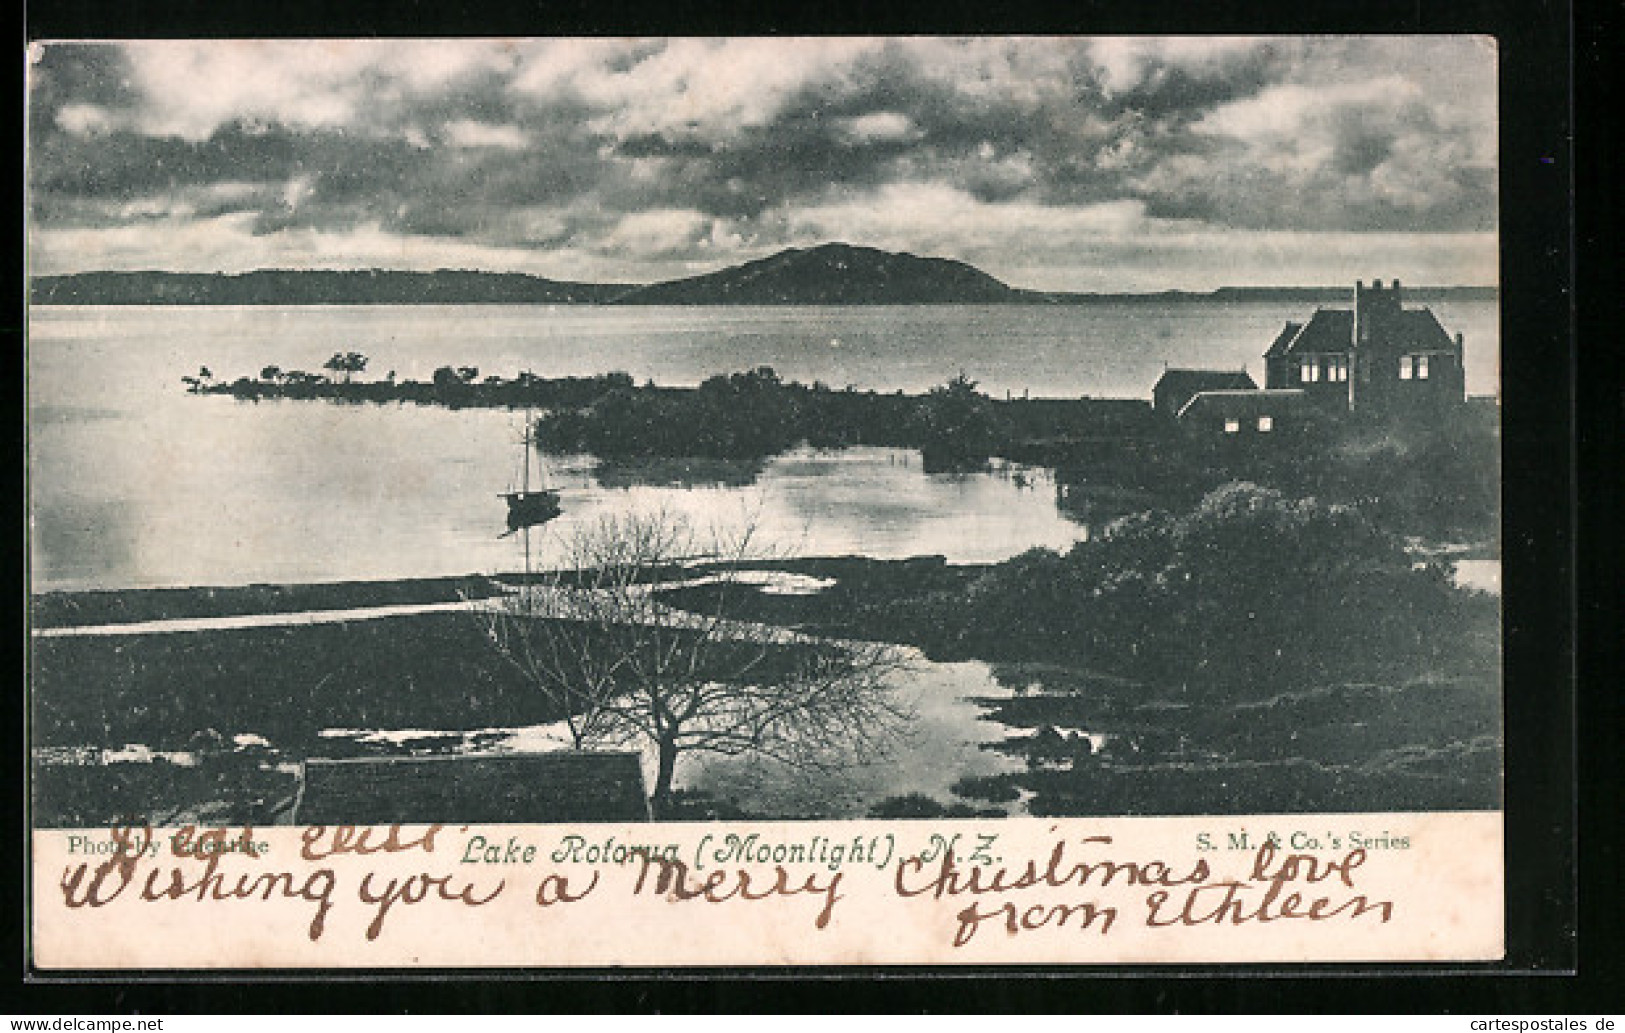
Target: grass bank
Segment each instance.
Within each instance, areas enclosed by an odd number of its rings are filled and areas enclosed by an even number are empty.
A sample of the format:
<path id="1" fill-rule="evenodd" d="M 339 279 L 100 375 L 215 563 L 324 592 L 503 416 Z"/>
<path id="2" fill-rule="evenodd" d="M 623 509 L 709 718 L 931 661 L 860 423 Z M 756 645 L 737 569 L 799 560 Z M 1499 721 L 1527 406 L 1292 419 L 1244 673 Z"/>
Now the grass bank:
<path id="1" fill-rule="evenodd" d="M 1063 553 L 1038 550 L 999 564 L 955 567 L 936 556 L 888 562 L 860 557 L 819 557 L 744 564 L 834 582 L 804 595 L 728 585 L 732 615 L 830 635 L 913 644 L 935 659 L 987 661 L 1012 696 L 982 701 L 991 718 L 1009 731 L 997 748 L 1025 762 L 1023 770 L 961 784 L 959 808 L 1023 798 L 1037 814 L 1236 813 L 1496 807 L 1501 773 L 1499 606 L 1495 598 L 1454 588 L 1439 567 L 1422 562 L 1361 512 L 1242 483 L 1211 494 L 1189 512 L 1141 515 Z M 34 799 L 38 824 L 99 823 L 132 806 L 267 819 L 289 778 L 274 765 L 340 748 L 323 729 L 422 729 L 444 733 L 549 723 L 562 717 L 487 645 L 481 625 L 466 613 L 435 613 L 342 623 L 125 636 L 37 639 L 32 642 L 32 730 L 34 747 L 116 747 L 126 743 L 182 752 L 251 735 L 269 743 L 258 755 L 221 750 L 208 765 L 36 766 Z M 453 597 L 472 586 L 458 578 L 431 581 L 142 593 L 98 593 L 94 605 L 55 603 L 68 614 L 169 616 L 237 613 L 261 599 L 279 607 L 329 608 Z M 667 603 L 709 612 L 722 586 L 687 583 L 660 592 Z M 719 567 L 653 571 L 653 581 L 690 581 Z"/>
<path id="2" fill-rule="evenodd" d="M 31 621 L 34 628 L 76 627 L 164 620 L 289 613 L 450 602 L 463 598 L 485 598 L 501 594 L 502 587 L 483 574 L 454 577 L 302 584 L 257 584 L 242 586 L 47 592 L 32 597 Z"/>

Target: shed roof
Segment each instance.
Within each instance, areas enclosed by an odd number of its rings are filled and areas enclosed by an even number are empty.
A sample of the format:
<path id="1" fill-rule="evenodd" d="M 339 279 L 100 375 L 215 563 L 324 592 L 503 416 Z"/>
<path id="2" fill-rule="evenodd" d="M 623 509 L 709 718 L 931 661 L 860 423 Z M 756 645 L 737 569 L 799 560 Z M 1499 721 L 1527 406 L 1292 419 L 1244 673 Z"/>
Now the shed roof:
<path id="1" fill-rule="evenodd" d="M 1164 371 L 1153 389 L 1154 394 L 1172 392 L 1187 396 L 1201 391 L 1230 389 L 1249 390 L 1257 389 L 1256 383 L 1245 370 L 1220 370 L 1171 368 Z"/>
<path id="2" fill-rule="evenodd" d="M 477 756 L 395 756 L 342 759 L 310 759 L 305 762 L 299 800 L 292 818 L 296 824 L 537 823 L 636 821 L 649 819 L 639 755 L 632 752 L 561 751 L 544 753 Z"/>
<path id="3" fill-rule="evenodd" d="M 1178 417 L 1182 419 L 1201 414 L 1204 410 L 1215 410 L 1226 414 L 1251 415 L 1265 415 L 1291 411 L 1303 408 L 1311 408 L 1313 404 L 1305 391 L 1298 389 L 1271 389 L 1267 390 L 1225 390 L 1200 392 L 1191 398 L 1178 412 Z"/>

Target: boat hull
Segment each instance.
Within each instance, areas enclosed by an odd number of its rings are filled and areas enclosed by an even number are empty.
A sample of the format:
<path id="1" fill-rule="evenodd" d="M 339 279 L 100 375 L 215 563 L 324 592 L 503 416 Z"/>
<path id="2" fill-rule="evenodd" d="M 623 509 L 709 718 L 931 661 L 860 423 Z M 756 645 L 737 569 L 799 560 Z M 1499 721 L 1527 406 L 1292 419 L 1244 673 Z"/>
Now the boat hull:
<path id="1" fill-rule="evenodd" d="M 508 493 L 502 496 L 508 504 L 507 525 L 510 532 L 546 523 L 559 516 L 562 511 L 558 493 L 550 491 Z"/>

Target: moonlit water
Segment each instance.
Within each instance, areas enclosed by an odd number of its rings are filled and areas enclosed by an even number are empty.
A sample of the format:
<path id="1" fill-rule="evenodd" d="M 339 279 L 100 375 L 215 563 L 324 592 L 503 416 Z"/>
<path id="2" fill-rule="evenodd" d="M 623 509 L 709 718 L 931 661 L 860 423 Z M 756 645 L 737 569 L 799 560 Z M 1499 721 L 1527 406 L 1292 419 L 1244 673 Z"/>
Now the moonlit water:
<path id="1" fill-rule="evenodd" d="M 698 753 L 679 764 L 678 775 L 683 787 L 763 813 L 790 818 L 862 818 L 870 808 L 891 796 L 920 795 L 944 802 L 955 801 L 954 785 L 964 778 L 990 776 L 1024 769 L 1024 761 L 984 748 L 1009 737 L 1011 729 L 992 719 L 976 701 L 1008 700 L 1012 691 L 998 684 L 987 665 L 981 662 L 935 663 L 916 657 L 901 682 L 901 700 L 912 708 L 913 722 L 884 755 L 872 761 L 811 774 L 749 756 L 728 758 Z"/>
<path id="2" fill-rule="evenodd" d="M 503 410 L 277 401 L 187 395 L 179 379 L 206 364 L 221 380 L 256 375 L 266 364 L 315 372 L 333 351 L 361 351 L 372 358 L 365 376 L 428 379 L 440 365 L 476 365 L 482 374 L 587 375 L 618 370 L 666 384 L 694 384 L 712 374 L 770 364 L 789 380 L 920 392 L 963 371 L 993 395 L 1146 397 L 1164 365 L 1248 368 L 1262 385 L 1260 355 L 1284 321 L 1308 316 L 1302 305 L 1139 305 L 873 308 L 675 309 L 510 306 L 166 308 L 45 307 L 31 311 L 28 368 L 33 590 L 380 579 L 513 570 L 521 560 L 516 539 L 499 539 L 506 511 L 497 494 L 517 482 L 523 415 Z M 547 458 L 547 481 L 563 493 L 565 515 L 534 536 L 537 563 L 545 565 L 573 526 L 605 514 L 661 508 L 687 513 L 699 524 L 755 522 L 762 542 L 793 555 L 945 556 L 954 561 L 998 560 L 1035 546 L 1062 547 L 1087 531 L 1058 512 L 1047 471 L 928 476 L 910 450 L 864 448 L 830 452 L 803 449 L 770 459 L 746 487 L 743 464 L 703 464 L 687 487 L 578 456 Z M 689 757 L 678 770 L 681 785 L 782 815 L 860 816 L 885 796 L 917 792 L 947 802 L 957 779 L 1020 765 L 981 746 L 1010 734 L 970 699 L 1009 696 L 982 663 L 938 664 L 919 659 L 901 682 L 919 712 L 917 726 L 884 763 L 811 778 L 790 778 L 771 766 L 723 758 Z M 1496 384 L 1494 305 L 1433 306 L 1448 330 L 1467 333 L 1469 391 L 1491 394 Z"/>
<path id="3" fill-rule="evenodd" d="M 722 756 L 695 750 L 680 759 L 675 776 L 678 787 L 776 818 L 861 818 L 889 796 L 920 795 L 946 803 L 955 800 L 954 786 L 962 779 L 1024 770 L 1024 760 L 985 747 L 1006 740 L 1013 730 L 990 717 L 983 705 L 1011 699 L 1012 689 L 999 683 L 987 664 L 978 661 L 932 662 L 910 649 L 906 670 L 893 678 L 899 701 L 913 717 L 885 747 L 883 754 L 815 770 L 792 768 L 758 755 Z M 489 754 L 544 752 L 568 747 L 568 732 L 559 724 L 470 730 L 331 728 L 320 735 L 338 753 L 390 750 L 422 755 L 445 753 Z M 656 750 L 646 741 L 638 744 L 646 784 L 654 782 L 658 761 Z"/>
<path id="4" fill-rule="evenodd" d="M 1306 318 L 1312 307 L 1272 303 L 1139 303 L 1072 306 L 673 308 L 502 306 L 39 307 L 30 311 L 28 369 L 32 579 L 34 590 L 323 581 L 441 575 L 513 569 L 519 560 L 514 539 L 499 540 L 505 510 L 496 495 L 516 482 L 522 414 L 419 406 L 239 400 L 188 395 L 178 379 L 207 365 L 219 380 L 256 375 L 265 365 L 316 372 L 334 351 L 360 351 L 372 359 L 364 376 L 427 380 L 438 365 L 478 366 L 482 375 L 586 375 L 618 370 L 665 384 L 694 384 L 713 374 L 770 364 L 786 379 L 917 393 L 964 371 L 992 395 L 1146 397 L 1164 365 L 1249 369 L 1262 384 L 1261 354 L 1285 320 Z M 776 547 L 799 554 L 944 555 L 955 561 L 997 560 L 1038 545 L 1060 548 L 1084 532 L 1056 511 L 1053 487 L 1043 476 L 927 475 L 907 449 L 857 449 L 823 453 L 805 450 L 770 459 L 751 486 L 651 486 L 597 469 L 588 457 L 549 458 L 548 481 L 564 493 L 565 514 L 535 541 L 541 563 L 576 522 L 631 508 L 680 510 L 703 522 L 754 521 Z M 1494 393 L 1498 344 L 1493 303 L 1432 305 L 1448 331 L 1466 333 L 1469 392 Z"/>

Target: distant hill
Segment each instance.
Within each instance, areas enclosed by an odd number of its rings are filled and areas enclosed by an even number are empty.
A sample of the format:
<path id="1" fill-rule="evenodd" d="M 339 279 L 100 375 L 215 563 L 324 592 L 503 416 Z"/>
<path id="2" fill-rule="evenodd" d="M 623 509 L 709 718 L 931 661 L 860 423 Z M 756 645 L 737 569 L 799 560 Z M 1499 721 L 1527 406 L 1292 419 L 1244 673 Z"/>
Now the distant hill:
<path id="1" fill-rule="evenodd" d="M 1154 293 L 1078 293 L 1024 290 L 1011 287 L 967 263 L 836 243 L 796 249 L 702 275 L 647 285 L 603 284 L 557 281 L 526 274 L 455 270 L 424 272 L 377 270 L 262 270 L 245 273 L 95 272 L 34 278 L 31 283 L 32 304 L 128 305 L 523 304 L 762 305 L 947 304 L 1085 304 L 1107 302 L 1169 303 L 1227 301 L 1264 301 L 1306 304 L 1350 304 L 1353 287 L 1226 287 L 1210 292 L 1172 290 Z M 1493 287 L 1418 287 L 1404 290 L 1411 301 L 1496 300 Z"/>
<path id="2" fill-rule="evenodd" d="M 98 272 L 34 278 L 30 287 L 33 304 L 179 305 L 507 303 L 512 304 L 592 303 L 605 301 L 628 290 L 627 285 L 560 282 L 525 274 L 451 270 L 424 272 L 376 270 L 338 271 L 314 270 L 261 270 L 240 274 L 155 272 Z"/>
<path id="3" fill-rule="evenodd" d="M 995 303 L 1023 300 L 1022 293 L 970 265 L 950 259 L 926 258 L 833 242 L 808 249 L 790 249 L 766 258 L 702 275 L 655 284 L 628 292 L 615 300 L 617 304 L 708 305 Z"/>

